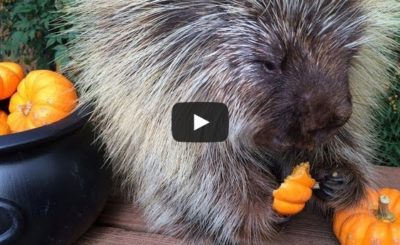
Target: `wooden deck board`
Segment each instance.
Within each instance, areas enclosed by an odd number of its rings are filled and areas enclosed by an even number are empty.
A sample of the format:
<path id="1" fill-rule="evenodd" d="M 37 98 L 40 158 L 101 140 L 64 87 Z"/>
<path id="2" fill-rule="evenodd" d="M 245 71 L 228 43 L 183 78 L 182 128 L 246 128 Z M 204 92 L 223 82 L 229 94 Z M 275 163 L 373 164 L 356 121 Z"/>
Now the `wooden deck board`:
<path id="1" fill-rule="evenodd" d="M 77 244 L 82 245 L 132 245 L 136 244 L 145 245 L 164 245 L 177 244 L 179 240 L 172 238 L 163 236 L 163 235 L 127 230 L 111 227 L 105 227 L 94 226 L 88 233 L 83 236 Z"/>
<path id="2" fill-rule="evenodd" d="M 125 203 L 120 199 L 111 199 L 106 206 L 102 214 L 88 232 L 82 236 L 76 245 L 90 245 L 94 244 L 105 245 L 154 245 L 158 244 L 163 245 L 168 245 L 179 244 L 179 239 L 169 237 L 159 234 L 151 233 L 147 226 L 140 208 L 132 204 Z M 331 230 L 331 226 L 327 220 L 323 217 L 310 211 L 306 211 L 292 218 L 282 230 L 278 240 L 273 243 L 275 245 L 293 244 L 304 245 L 334 245 L 338 244 Z M 381 177 L 381 186 L 396 188 L 400 188 L 400 168 L 377 167 L 377 172 Z"/>

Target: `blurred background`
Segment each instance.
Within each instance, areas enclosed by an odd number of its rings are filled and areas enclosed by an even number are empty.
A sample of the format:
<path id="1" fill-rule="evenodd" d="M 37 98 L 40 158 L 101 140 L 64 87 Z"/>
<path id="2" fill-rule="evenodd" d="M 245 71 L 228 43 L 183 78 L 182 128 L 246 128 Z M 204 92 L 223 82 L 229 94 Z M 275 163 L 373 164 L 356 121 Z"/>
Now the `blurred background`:
<path id="1" fill-rule="evenodd" d="M 0 0 L 0 60 L 11 60 L 24 65 L 27 70 L 36 69 L 48 69 L 57 70 L 68 62 L 66 43 L 74 38 L 74 33 L 60 35 L 59 32 L 69 28 L 62 21 L 62 17 L 58 11 L 63 9 L 70 0 Z M 396 76 L 388 90 L 388 96 L 381 98 L 382 104 L 381 108 L 375 112 L 378 119 L 376 123 L 376 130 L 379 136 L 380 148 L 377 164 L 391 166 L 400 166 L 400 73 L 394 71 L 390 71 Z"/>

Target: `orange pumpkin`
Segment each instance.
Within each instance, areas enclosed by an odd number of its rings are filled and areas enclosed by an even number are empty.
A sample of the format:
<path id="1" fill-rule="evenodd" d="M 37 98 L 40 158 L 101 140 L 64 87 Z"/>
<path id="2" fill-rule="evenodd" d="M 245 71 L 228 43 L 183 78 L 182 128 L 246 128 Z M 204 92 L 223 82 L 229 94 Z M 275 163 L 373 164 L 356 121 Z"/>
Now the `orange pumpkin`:
<path id="1" fill-rule="evenodd" d="M 0 136 L 3 135 L 9 134 L 10 132 L 9 125 L 8 127 L 7 120 L 7 114 L 4 112 L 0 110 Z"/>
<path id="2" fill-rule="evenodd" d="M 75 89 L 72 83 L 62 75 L 52 71 L 44 70 L 37 70 L 29 73 L 26 77 L 18 86 L 17 92 L 11 97 L 9 108 L 10 114 L 8 118 L 8 123 L 12 132 L 19 132 L 43 126 L 57 121 L 69 115 L 76 106 L 78 97 Z"/>
<path id="3" fill-rule="evenodd" d="M 0 62 L 0 100 L 8 98 L 16 91 L 18 85 L 23 78 L 24 76 L 24 72 L 21 66 L 15 63 L 9 62 Z"/>
<path id="4" fill-rule="evenodd" d="M 400 245 L 400 191 L 395 189 L 384 188 L 377 191 L 370 189 L 366 198 L 358 207 L 337 211 L 334 217 L 334 232 L 342 245 L 368 245 L 372 244 L 387 245 Z"/>
<path id="5" fill-rule="evenodd" d="M 0 66 L 5 67 L 14 72 L 19 78 L 21 81 L 24 78 L 25 74 L 23 69 L 22 66 L 16 63 L 12 62 L 0 62 Z"/>
<path id="6" fill-rule="evenodd" d="M 282 215 L 293 215 L 298 213 L 304 209 L 306 203 L 312 196 L 312 189 L 316 182 L 311 176 L 309 172 L 310 167 L 309 163 L 301 163 L 300 165 L 296 166 L 291 174 L 287 177 L 285 179 L 278 189 L 273 191 L 273 209 L 277 212 Z"/>

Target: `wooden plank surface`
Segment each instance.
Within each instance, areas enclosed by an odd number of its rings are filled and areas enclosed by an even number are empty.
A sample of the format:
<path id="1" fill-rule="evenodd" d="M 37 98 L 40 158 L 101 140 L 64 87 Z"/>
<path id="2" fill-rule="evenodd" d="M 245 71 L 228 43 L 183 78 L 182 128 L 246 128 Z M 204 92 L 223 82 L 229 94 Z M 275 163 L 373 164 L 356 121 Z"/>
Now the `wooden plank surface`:
<path id="1" fill-rule="evenodd" d="M 158 244 L 163 245 L 168 245 L 179 244 L 180 240 L 175 238 L 167 237 L 161 234 L 150 233 L 142 214 L 141 209 L 132 204 L 126 203 L 118 199 L 111 199 L 106 206 L 102 214 L 90 230 L 85 234 L 81 238 L 75 245 L 137 245 L 154 245 Z M 330 223 L 323 217 L 309 210 L 294 217 L 286 224 L 277 240 L 273 243 L 267 244 L 282 245 L 286 244 L 307 245 L 336 245 L 338 243 L 333 234 Z M 377 167 L 377 172 L 381 181 L 380 186 L 396 188 L 400 189 L 400 168 L 381 167 Z"/>
<path id="2" fill-rule="evenodd" d="M 93 226 L 87 234 L 83 236 L 77 244 L 84 245 L 136 245 L 134 244 L 143 245 L 164 245 L 179 244 L 179 240 L 172 238 L 163 236 L 163 235 L 127 230 L 111 227 L 105 227 Z"/>

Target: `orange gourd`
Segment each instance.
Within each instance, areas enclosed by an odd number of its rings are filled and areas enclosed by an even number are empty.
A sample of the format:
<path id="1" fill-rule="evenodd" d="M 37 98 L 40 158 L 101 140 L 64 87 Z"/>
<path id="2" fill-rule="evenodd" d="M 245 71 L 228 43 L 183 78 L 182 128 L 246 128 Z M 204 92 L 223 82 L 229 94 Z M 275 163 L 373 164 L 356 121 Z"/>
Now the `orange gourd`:
<path id="1" fill-rule="evenodd" d="M 366 198 L 358 207 L 337 211 L 334 217 L 334 232 L 342 245 L 368 245 L 372 244 L 387 245 L 400 245 L 400 191 L 395 189 L 384 188 L 377 191 L 370 189 Z"/>
<path id="2" fill-rule="evenodd" d="M 7 114 L 4 112 L 0 110 L 0 136 L 3 135 L 9 134 L 10 132 L 9 125 L 8 127 L 7 120 Z"/>
<path id="3" fill-rule="evenodd" d="M 9 108 L 10 114 L 8 117 L 8 124 L 12 132 L 19 132 L 43 126 L 57 121 L 69 115 L 76 106 L 78 97 L 75 89 L 72 83 L 62 75 L 52 71 L 44 70 L 37 70 L 29 73 L 21 82 L 18 86 L 17 92 L 11 97 Z"/>
<path id="4" fill-rule="evenodd" d="M 287 177 L 285 179 L 278 189 L 274 190 L 273 193 L 274 200 L 273 201 L 273 209 L 277 212 L 282 215 L 293 215 L 298 213 L 304 209 L 306 203 L 312 196 L 312 189 L 316 182 L 311 176 L 309 172 L 310 167 L 309 163 L 301 163 L 300 165 L 296 166 L 291 174 Z"/>
<path id="5" fill-rule="evenodd" d="M 23 78 L 24 76 L 24 72 L 21 66 L 15 63 L 9 62 L 0 62 L 0 100 L 8 98 L 16 91 L 18 85 Z"/>

